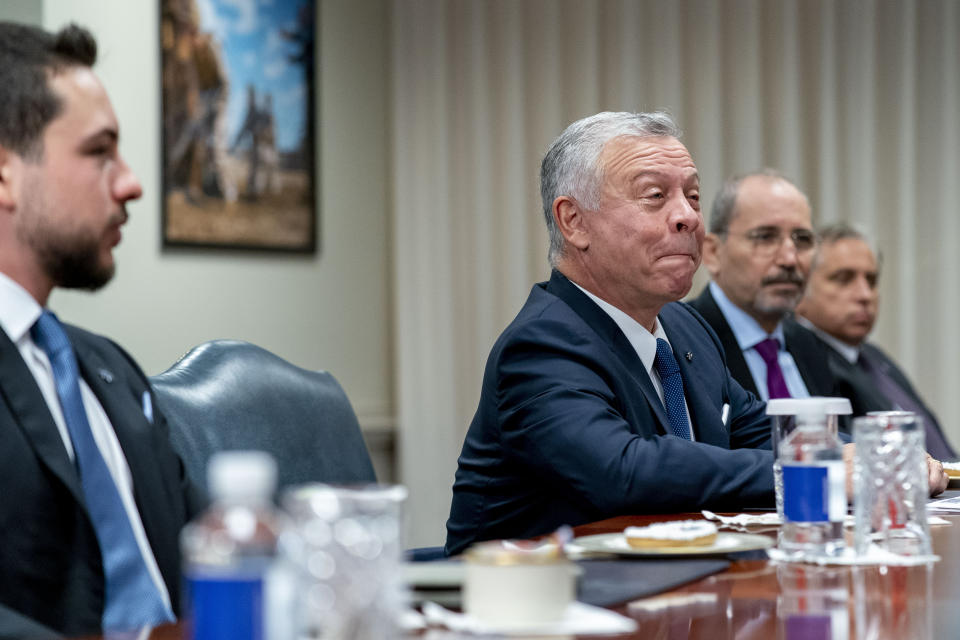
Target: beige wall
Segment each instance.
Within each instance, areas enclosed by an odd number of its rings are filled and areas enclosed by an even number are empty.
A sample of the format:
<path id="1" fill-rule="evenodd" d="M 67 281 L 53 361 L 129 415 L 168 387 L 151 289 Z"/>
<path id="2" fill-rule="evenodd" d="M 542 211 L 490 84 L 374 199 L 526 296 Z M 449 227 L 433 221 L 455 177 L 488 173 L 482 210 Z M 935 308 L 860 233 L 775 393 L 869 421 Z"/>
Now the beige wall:
<path id="1" fill-rule="evenodd" d="M 391 368 L 388 223 L 387 38 L 386 9 L 381 1 L 324 0 L 318 3 L 320 47 L 319 92 L 319 251 L 315 256 L 199 251 L 163 251 L 160 236 L 160 122 L 158 18 L 157 2 L 121 0 L 43 0 L 42 25 L 53 30 L 72 20 L 89 27 L 99 39 L 100 55 L 97 70 L 111 96 L 121 124 L 121 150 L 144 184 L 144 198 L 129 207 L 131 217 L 116 255 L 119 266 L 115 281 L 99 293 L 56 292 L 50 305 L 67 320 L 111 336 L 128 349 L 150 375 L 164 370 L 193 345 L 215 338 L 236 338 L 256 343 L 305 368 L 330 370 L 345 388 L 363 423 L 390 424 L 393 413 Z M 11 15 L 4 3 L 0 15 L 21 20 L 21 11 Z"/>

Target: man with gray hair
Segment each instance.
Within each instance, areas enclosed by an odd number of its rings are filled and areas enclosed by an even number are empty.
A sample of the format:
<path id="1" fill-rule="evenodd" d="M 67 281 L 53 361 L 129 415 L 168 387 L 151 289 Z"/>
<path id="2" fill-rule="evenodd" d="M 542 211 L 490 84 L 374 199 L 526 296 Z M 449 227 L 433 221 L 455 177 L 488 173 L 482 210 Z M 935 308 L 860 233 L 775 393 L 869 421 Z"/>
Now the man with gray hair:
<path id="1" fill-rule="evenodd" d="M 601 113 L 572 123 L 548 150 L 540 169 L 543 211 L 550 234 L 551 279 L 534 287 L 522 310 L 495 343 L 487 363 L 478 408 L 465 439 L 454 486 L 445 552 L 456 554 L 477 540 L 543 535 L 563 524 L 576 525 L 626 513 L 658 513 L 773 505 L 772 455 L 768 449 L 769 427 L 764 405 L 729 377 L 720 343 L 699 315 L 678 301 L 688 292 L 700 260 L 704 234 L 697 169 L 672 120 L 664 113 Z"/>
<path id="2" fill-rule="evenodd" d="M 880 264 L 877 255 L 864 235 L 845 224 L 835 224 L 819 230 L 820 244 L 812 262 L 807 289 L 797 309 L 801 322 L 813 330 L 826 346 L 829 367 L 838 382 L 838 394 L 850 398 L 856 416 L 871 411 L 894 410 L 910 410 L 924 418 L 927 451 L 937 459 L 955 460 L 958 456 L 946 438 L 933 411 L 926 405 L 905 374 L 889 356 L 866 340 L 877 318 L 879 295 L 878 287 Z"/>
<path id="3" fill-rule="evenodd" d="M 823 365 L 827 353 L 814 335 L 789 318 L 802 293 L 815 243 L 809 202 L 804 194 L 784 176 L 770 168 L 728 179 L 722 186 L 712 206 L 709 232 L 704 241 L 704 263 L 711 274 L 711 282 L 691 304 L 710 323 L 724 347 L 730 372 L 742 386 L 762 399 L 834 395 L 834 379 Z"/>

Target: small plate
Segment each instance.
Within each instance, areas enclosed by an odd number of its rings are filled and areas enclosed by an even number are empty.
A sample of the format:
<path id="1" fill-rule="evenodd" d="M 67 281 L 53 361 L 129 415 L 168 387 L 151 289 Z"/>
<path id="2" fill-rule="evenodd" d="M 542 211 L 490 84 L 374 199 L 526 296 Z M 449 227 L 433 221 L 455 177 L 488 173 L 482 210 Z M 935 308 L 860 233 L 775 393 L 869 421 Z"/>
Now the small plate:
<path id="1" fill-rule="evenodd" d="M 574 539 L 573 543 L 588 551 L 596 551 L 631 556 L 658 557 L 723 555 L 731 553 L 771 548 L 775 541 L 770 537 L 764 535 L 741 533 L 719 532 L 713 545 L 648 548 L 634 548 L 629 545 L 623 533 L 614 533 L 590 535 Z"/>
<path id="2" fill-rule="evenodd" d="M 464 563 L 460 561 L 443 560 L 430 562 L 403 562 L 403 573 L 404 581 L 411 587 L 417 589 L 442 589 L 459 588 L 463 583 L 465 572 Z"/>

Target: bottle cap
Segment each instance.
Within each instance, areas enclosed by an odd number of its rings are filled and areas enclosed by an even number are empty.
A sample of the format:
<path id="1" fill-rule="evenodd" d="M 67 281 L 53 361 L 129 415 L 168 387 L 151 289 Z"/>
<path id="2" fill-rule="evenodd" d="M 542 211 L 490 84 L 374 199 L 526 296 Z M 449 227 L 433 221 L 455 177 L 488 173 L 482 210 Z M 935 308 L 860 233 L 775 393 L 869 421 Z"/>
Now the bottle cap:
<path id="1" fill-rule="evenodd" d="M 767 402 L 767 415 L 799 415 L 807 416 L 848 415 L 852 413 L 852 407 L 850 402 L 847 398 L 814 396 L 807 398 L 780 398 L 772 399 Z"/>
<path id="2" fill-rule="evenodd" d="M 269 498 L 275 490 L 277 479 L 277 466 L 271 455 L 261 451 L 227 451 L 215 453 L 211 458 L 208 465 L 208 484 L 212 497 L 219 500 L 262 499 Z"/>

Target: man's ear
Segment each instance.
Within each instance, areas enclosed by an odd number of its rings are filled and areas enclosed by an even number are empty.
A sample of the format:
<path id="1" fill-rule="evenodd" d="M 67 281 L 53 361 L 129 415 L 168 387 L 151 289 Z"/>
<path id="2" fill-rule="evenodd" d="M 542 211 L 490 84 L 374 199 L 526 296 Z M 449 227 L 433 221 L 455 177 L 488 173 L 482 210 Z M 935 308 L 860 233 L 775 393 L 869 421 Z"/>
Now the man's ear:
<path id="1" fill-rule="evenodd" d="M 585 224 L 584 213 L 580 204 L 572 198 L 567 196 L 559 196 L 554 200 L 552 209 L 554 218 L 567 243 L 573 247 L 585 251 L 589 246 L 589 232 Z"/>
<path id="2" fill-rule="evenodd" d="M 723 242 L 717 234 L 713 233 L 707 233 L 704 239 L 703 248 L 703 256 L 702 261 L 713 279 L 715 279 L 720 269 L 720 253 L 723 248 Z"/>
<path id="3" fill-rule="evenodd" d="M 17 197 L 17 188 L 22 160 L 19 155 L 0 145 L 0 212 L 10 212 L 15 208 Z"/>

